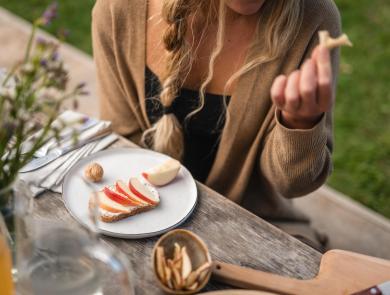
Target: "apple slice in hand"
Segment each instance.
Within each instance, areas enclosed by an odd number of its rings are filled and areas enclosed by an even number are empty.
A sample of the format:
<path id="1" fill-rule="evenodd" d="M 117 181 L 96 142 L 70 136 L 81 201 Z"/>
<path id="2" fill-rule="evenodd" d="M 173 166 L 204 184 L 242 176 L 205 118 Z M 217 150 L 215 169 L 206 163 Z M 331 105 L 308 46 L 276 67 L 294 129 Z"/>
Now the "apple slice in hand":
<path id="1" fill-rule="evenodd" d="M 181 166 L 180 162 L 174 159 L 170 159 L 160 165 L 154 167 L 148 171 L 142 173 L 142 176 L 146 179 L 152 184 L 158 186 L 162 186 L 167 184 L 173 180 L 177 175 L 179 171 Z"/>
<path id="2" fill-rule="evenodd" d="M 104 187 L 103 192 L 108 198 L 115 202 L 120 204 L 124 206 L 137 206 L 140 204 L 138 203 L 133 201 L 127 197 L 127 196 L 108 187 Z"/>
<path id="3" fill-rule="evenodd" d="M 101 191 L 96 194 L 98 194 L 99 202 L 99 206 L 100 208 L 110 212 L 113 213 L 128 213 L 129 211 L 129 209 L 117 202 L 109 198 L 104 192 Z"/>
<path id="4" fill-rule="evenodd" d="M 149 204 L 149 202 L 145 200 L 138 197 L 138 196 L 131 192 L 129 188 L 123 181 L 119 180 L 115 183 L 115 187 L 118 192 L 124 195 L 138 205 L 145 205 Z"/>
<path id="5" fill-rule="evenodd" d="M 129 188 L 132 193 L 141 199 L 147 202 L 152 205 L 155 205 L 159 203 L 159 197 L 157 191 L 149 188 L 138 179 L 136 178 L 130 178 L 129 183 Z"/>

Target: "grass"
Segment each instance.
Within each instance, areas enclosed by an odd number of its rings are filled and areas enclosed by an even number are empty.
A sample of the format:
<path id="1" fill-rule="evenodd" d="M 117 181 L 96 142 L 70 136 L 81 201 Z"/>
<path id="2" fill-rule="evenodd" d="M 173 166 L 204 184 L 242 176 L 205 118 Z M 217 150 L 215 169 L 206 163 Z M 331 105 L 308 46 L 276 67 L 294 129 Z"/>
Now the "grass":
<path id="1" fill-rule="evenodd" d="M 343 50 L 342 55 L 337 101 L 335 111 L 335 133 L 334 172 L 328 181 L 329 185 L 371 208 L 385 216 L 390 218 L 390 90 L 387 84 L 390 73 L 390 3 L 386 0 L 335 0 L 343 17 L 343 29 L 355 43 L 355 48 Z M 95 0 L 68 1 L 62 0 L 60 4 L 60 20 L 47 30 L 54 34 L 59 27 L 67 27 L 71 32 L 68 42 L 91 54 L 90 27 L 90 13 Z M 50 0 L 20 0 L 14 1 L 0 0 L 0 5 L 31 21 L 41 13 Z"/>
<path id="2" fill-rule="evenodd" d="M 72 44 L 86 52 L 91 54 L 92 50 L 90 34 L 91 10 L 96 0 L 81 0 L 77 1 L 73 0 L 59 0 L 59 18 L 51 25 L 46 29 L 51 33 L 55 35 L 59 28 L 65 28 L 69 30 L 70 34 L 66 41 L 71 44 Z M 48 5 L 54 1 L 52 0 L 0 0 L 0 6 L 1 6 L 30 21 L 32 21 L 39 17 Z"/>
<path id="3" fill-rule="evenodd" d="M 390 97 L 388 82 L 390 75 L 390 3 L 386 0 L 336 0 L 343 18 L 343 29 L 355 43 L 355 48 L 343 50 L 335 114 L 335 145 L 334 162 L 335 170 L 329 181 L 331 186 L 355 199 L 385 216 L 390 217 Z"/>

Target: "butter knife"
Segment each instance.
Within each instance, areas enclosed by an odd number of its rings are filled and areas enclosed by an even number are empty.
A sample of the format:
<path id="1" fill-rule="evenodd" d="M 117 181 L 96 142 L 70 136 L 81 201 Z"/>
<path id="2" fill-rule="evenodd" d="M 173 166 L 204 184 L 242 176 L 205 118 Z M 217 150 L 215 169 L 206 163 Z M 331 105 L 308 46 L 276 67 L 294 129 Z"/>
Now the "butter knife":
<path id="1" fill-rule="evenodd" d="M 43 157 L 37 158 L 34 159 L 24 166 L 19 172 L 24 173 L 36 170 L 52 162 L 58 158 L 89 143 L 97 140 L 102 138 L 106 136 L 112 132 L 111 127 L 103 129 L 97 133 L 92 136 L 79 141 L 75 144 L 71 144 L 66 146 L 53 149 L 50 153 Z"/>
<path id="2" fill-rule="evenodd" d="M 369 295 L 373 294 L 378 295 L 390 295 L 390 281 L 389 281 L 373 286 L 365 290 L 356 293 L 350 294 L 353 295 Z"/>

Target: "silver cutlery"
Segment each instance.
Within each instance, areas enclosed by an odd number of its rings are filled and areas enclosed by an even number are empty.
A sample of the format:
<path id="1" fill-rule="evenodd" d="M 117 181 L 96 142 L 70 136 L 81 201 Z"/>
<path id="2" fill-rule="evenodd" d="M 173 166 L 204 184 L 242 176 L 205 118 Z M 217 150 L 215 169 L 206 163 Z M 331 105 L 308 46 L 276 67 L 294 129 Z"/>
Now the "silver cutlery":
<path id="1" fill-rule="evenodd" d="M 97 125 L 99 122 L 98 120 L 90 118 L 88 118 L 80 127 L 71 129 L 66 131 L 61 134 L 60 135 L 58 139 L 54 138 L 49 139 L 48 142 L 35 152 L 34 157 L 40 158 L 46 156 L 50 149 L 52 148 L 58 143 L 60 144 L 72 138 L 73 134 L 74 131 L 78 133 L 81 133 Z"/>
<path id="2" fill-rule="evenodd" d="M 52 149 L 47 155 L 39 158 L 36 158 L 31 161 L 20 170 L 20 173 L 30 172 L 42 167 L 50 163 L 60 157 L 91 142 L 95 141 L 102 138 L 106 136 L 112 132 L 110 125 L 109 127 L 103 129 L 91 136 L 81 140 L 75 144 L 71 143 L 64 146 L 65 147 L 60 147 Z"/>

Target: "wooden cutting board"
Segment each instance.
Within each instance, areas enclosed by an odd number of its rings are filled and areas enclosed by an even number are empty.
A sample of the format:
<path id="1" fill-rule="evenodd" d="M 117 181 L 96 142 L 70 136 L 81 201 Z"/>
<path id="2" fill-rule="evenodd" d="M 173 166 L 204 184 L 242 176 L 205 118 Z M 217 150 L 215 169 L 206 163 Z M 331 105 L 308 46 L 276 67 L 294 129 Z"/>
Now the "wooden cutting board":
<path id="1" fill-rule="evenodd" d="M 214 262 L 213 278 L 221 282 L 245 289 L 271 291 L 283 294 L 298 295 L 311 295 L 316 294 L 320 295 L 339 294 L 345 295 L 360 291 L 367 288 L 390 280 L 390 261 L 341 250 L 332 250 L 325 253 L 322 258 L 318 275 L 314 279 L 308 280 L 301 280 L 284 277 L 278 275 L 218 262 Z"/>

